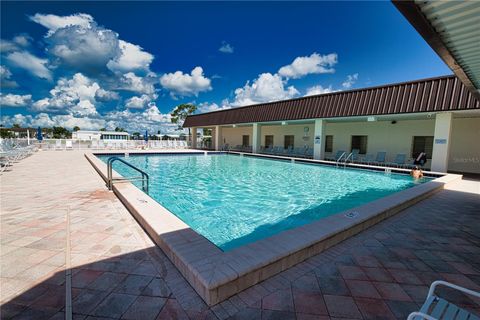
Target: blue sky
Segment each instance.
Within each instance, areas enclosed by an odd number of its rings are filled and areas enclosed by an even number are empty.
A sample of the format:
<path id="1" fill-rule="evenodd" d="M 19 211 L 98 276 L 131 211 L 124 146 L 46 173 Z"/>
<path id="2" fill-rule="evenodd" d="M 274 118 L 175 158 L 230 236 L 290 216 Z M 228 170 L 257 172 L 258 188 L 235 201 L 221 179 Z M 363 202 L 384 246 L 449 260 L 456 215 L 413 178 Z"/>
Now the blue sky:
<path id="1" fill-rule="evenodd" d="M 131 131 L 146 129 L 165 132 L 176 130 L 170 123 L 169 112 L 180 103 L 196 103 L 202 112 L 342 90 L 358 88 L 448 74 L 452 73 L 390 2 L 123 2 L 22 2 L 2 1 L 1 6 L 1 97 L 2 125 L 16 124 L 39 126 L 63 125 L 70 128 L 77 125 L 84 129 L 121 126 Z"/>

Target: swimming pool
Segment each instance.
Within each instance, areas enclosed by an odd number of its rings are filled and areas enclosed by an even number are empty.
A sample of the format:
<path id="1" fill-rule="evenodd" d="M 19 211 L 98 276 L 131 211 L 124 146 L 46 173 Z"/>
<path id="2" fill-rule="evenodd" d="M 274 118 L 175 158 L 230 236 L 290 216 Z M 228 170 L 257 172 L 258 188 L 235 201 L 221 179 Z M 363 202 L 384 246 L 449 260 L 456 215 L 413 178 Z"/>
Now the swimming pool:
<path id="1" fill-rule="evenodd" d="M 138 155 L 127 157 L 127 161 L 150 174 L 150 196 L 200 234 L 225 251 L 271 236 L 280 232 L 300 226 L 409 188 L 419 183 L 412 180 L 409 175 L 393 174 L 320 165 L 316 165 L 226 154 L 197 155 Z M 124 176 L 136 175 L 131 169 L 116 162 L 113 167 L 119 173 Z M 110 156 L 98 155 L 105 163 Z"/>

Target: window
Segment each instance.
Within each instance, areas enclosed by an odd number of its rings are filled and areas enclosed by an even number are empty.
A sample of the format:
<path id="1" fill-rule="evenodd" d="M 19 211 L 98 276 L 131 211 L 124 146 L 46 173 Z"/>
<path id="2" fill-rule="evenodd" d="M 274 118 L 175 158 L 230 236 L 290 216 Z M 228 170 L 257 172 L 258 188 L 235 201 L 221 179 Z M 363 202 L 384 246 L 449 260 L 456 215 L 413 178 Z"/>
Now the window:
<path id="1" fill-rule="evenodd" d="M 413 139 L 412 154 L 412 158 L 414 158 L 418 156 L 420 152 L 425 152 L 427 156 L 427 159 L 431 159 L 433 150 L 433 143 L 434 137 L 432 136 L 414 136 Z"/>
<path id="2" fill-rule="evenodd" d="M 251 145 L 249 143 L 249 135 L 243 135 L 242 138 L 242 146 L 247 146 Z"/>
<path id="3" fill-rule="evenodd" d="M 369 136 L 352 136 L 351 145 L 351 152 L 353 149 L 357 149 L 359 150 L 359 154 L 366 154 L 367 150 L 367 137 Z"/>
<path id="4" fill-rule="evenodd" d="M 327 135 L 325 138 L 325 152 L 333 152 L 333 135 Z"/>
<path id="5" fill-rule="evenodd" d="M 294 135 L 285 135 L 284 138 L 284 148 L 286 149 L 290 147 L 293 148 L 294 146 Z"/>
<path id="6" fill-rule="evenodd" d="M 268 147 L 273 146 L 274 140 L 274 136 L 272 135 L 266 135 L 265 138 L 265 147 Z"/>

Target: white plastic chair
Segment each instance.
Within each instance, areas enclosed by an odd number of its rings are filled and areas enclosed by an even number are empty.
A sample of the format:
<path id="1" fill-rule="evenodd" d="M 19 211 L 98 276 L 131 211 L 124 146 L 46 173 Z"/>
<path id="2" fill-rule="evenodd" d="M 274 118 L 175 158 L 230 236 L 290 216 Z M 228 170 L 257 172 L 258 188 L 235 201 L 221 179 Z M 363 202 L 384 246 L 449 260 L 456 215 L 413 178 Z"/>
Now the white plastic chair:
<path id="1" fill-rule="evenodd" d="M 413 312 L 408 316 L 407 320 L 421 320 L 425 319 L 430 320 L 480 320 L 479 317 L 435 295 L 435 290 L 437 286 L 442 285 L 457 290 L 461 292 L 475 297 L 480 298 L 480 293 L 469 289 L 467 289 L 451 283 L 439 280 L 440 281 L 434 281 L 431 285 L 426 299 L 420 310 L 420 311 Z"/>
<path id="2" fill-rule="evenodd" d="M 66 140 L 65 149 L 68 150 L 73 150 L 73 144 L 71 140 Z"/>
<path id="3" fill-rule="evenodd" d="M 64 149 L 62 147 L 62 141 L 60 139 L 56 139 L 58 140 L 55 140 L 55 150 L 60 150 Z"/>

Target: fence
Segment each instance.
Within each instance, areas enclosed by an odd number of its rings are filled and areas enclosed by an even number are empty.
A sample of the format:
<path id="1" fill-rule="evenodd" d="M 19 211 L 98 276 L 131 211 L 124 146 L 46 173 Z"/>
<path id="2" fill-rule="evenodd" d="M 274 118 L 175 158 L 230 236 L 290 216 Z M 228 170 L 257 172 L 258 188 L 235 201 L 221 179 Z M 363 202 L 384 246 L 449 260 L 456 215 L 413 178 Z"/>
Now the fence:
<path id="1" fill-rule="evenodd" d="M 95 140 L 65 139 L 43 139 L 41 142 L 35 139 L 13 138 L 11 139 L 2 139 L 4 143 L 14 144 L 20 146 L 35 145 L 42 150 L 46 151 L 63 150 L 118 150 L 122 149 L 122 150 L 146 148 L 155 149 L 169 149 L 190 148 L 190 142 L 179 140 L 150 140 L 147 142 L 143 140 Z"/>

